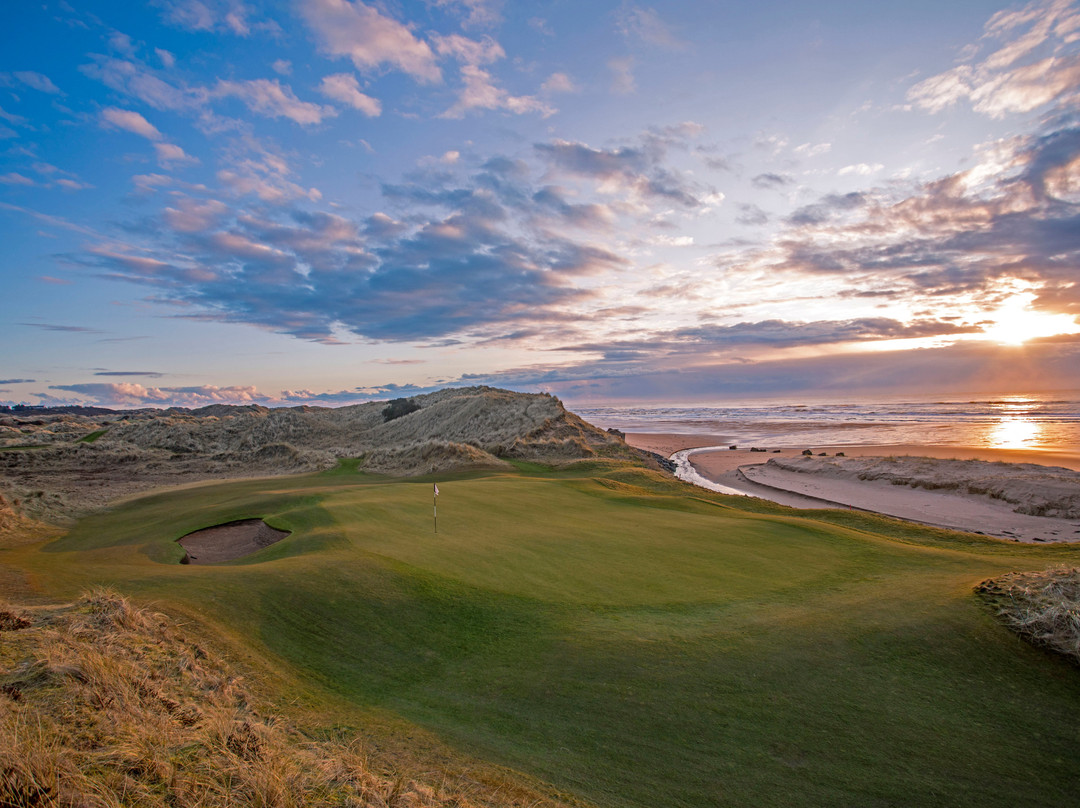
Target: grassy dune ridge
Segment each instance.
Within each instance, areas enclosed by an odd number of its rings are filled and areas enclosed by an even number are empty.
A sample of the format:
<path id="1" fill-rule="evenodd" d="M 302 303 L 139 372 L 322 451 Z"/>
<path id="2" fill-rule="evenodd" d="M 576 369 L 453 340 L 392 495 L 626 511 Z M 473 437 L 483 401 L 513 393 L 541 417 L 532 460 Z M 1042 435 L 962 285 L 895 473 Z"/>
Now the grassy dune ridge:
<path id="1" fill-rule="evenodd" d="M 594 461 L 556 470 L 519 462 L 517 469 L 440 475 L 438 534 L 432 525 L 432 477 L 395 480 L 361 473 L 347 463 L 325 474 L 196 486 L 136 499 L 84 520 L 57 542 L 6 549 L 0 563 L 24 571 L 42 592 L 70 598 L 90 585 L 107 584 L 164 609 L 200 615 L 255 656 L 289 671 L 288 695 L 311 705 L 353 704 L 345 722 L 376 714 L 415 724 L 464 753 L 519 770 L 597 805 L 1061 805 L 1070 802 L 1080 781 L 1074 755 L 1080 680 L 1070 663 L 1017 640 L 972 593 L 979 581 L 1013 570 L 1077 563 L 1079 548 L 1019 546 L 847 512 L 805 512 L 703 492 L 615 461 Z M 201 527 L 252 516 L 293 534 L 245 560 L 198 568 L 181 565 L 177 537 Z"/>

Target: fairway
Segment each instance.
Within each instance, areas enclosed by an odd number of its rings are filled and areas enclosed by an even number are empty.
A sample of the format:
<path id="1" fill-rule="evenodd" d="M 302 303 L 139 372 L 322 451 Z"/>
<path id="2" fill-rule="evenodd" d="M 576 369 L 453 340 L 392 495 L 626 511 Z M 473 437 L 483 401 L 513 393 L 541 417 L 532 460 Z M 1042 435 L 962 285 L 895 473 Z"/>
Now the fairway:
<path id="1" fill-rule="evenodd" d="M 382 710 L 424 727 L 464 752 L 528 773 L 591 803 L 607 806 L 818 805 L 1064 805 L 1080 785 L 1076 755 L 1080 678 L 1074 666 L 1016 640 L 972 594 L 975 583 L 1006 571 L 1078 562 L 1080 549 L 1008 545 L 856 514 L 793 511 L 708 493 L 612 462 L 557 471 L 532 470 L 439 477 L 438 532 L 434 532 L 432 480 L 392 480 L 349 472 L 202 485 L 138 498 L 85 520 L 58 542 L 2 551 L 0 562 L 24 571 L 43 593 L 64 598 L 101 583 L 162 607 L 194 612 L 303 677 L 311 700 L 343 698 L 361 707 Z M 256 516 L 292 535 L 246 559 L 202 567 L 184 566 L 176 538 L 201 527 Z"/>

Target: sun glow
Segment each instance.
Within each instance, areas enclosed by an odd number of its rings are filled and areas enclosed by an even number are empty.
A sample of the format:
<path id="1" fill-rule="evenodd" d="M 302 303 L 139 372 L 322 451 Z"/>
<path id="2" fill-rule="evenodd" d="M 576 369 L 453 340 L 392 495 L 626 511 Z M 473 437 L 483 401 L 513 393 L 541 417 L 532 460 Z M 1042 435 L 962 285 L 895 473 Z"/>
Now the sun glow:
<path id="1" fill-rule="evenodd" d="M 1011 296 L 1003 305 L 989 315 L 989 323 L 983 327 L 983 336 L 1004 345 L 1019 345 L 1032 339 L 1058 335 L 1080 333 L 1080 326 L 1072 316 L 1065 314 L 1057 314 L 1042 312 L 1032 309 L 1031 305 L 1036 296 L 1032 291 L 1019 291 Z"/>

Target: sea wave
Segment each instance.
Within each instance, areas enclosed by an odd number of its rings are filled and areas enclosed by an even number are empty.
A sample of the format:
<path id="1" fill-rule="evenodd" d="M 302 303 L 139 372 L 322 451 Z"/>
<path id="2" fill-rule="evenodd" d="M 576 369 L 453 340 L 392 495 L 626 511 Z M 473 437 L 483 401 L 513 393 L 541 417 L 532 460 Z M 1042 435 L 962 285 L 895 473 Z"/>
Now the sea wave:
<path id="1" fill-rule="evenodd" d="M 715 435 L 724 442 L 743 444 L 770 443 L 776 446 L 881 444 L 936 444 L 1038 449 L 1080 450 L 1080 394 L 1058 395 L 1048 396 L 998 396 L 950 401 L 775 402 L 714 406 L 674 407 L 594 407 L 575 410 L 587 421 L 603 428 L 613 427 L 625 431 Z"/>

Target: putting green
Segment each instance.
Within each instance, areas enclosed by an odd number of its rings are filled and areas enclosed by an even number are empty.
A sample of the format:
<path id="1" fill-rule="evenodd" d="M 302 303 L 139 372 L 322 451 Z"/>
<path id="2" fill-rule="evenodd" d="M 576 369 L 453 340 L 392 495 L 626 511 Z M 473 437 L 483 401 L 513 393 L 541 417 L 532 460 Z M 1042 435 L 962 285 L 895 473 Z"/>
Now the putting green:
<path id="1" fill-rule="evenodd" d="M 1060 805 L 1070 802 L 1080 779 L 1074 756 L 1080 676 L 1068 663 L 1025 645 L 997 624 L 971 593 L 974 583 L 1007 570 L 1078 561 L 1080 549 L 1020 547 L 947 534 L 861 515 L 794 512 L 712 495 L 623 468 L 601 465 L 564 472 L 474 474 L 439 479 L 438 532 L 434 530 L 431 481 L 393 481 L 348 473 L 204 485 L 137 499 L 86 520 L 52 545 L 8 550 L 0 561 L 26 571 L 42 591 L 62 597 L 99 582 L 162 603 L 196 611 L 304 676 L 316 701 L 321 692 L 394 713 L 436 732 L 460 749 L 527 772 L 602 805 Z M 202 567 L 181 566 L 176 538 L 201 527 L 254 516 L 293 533 L 288 538 L 243 560 Z"/>

